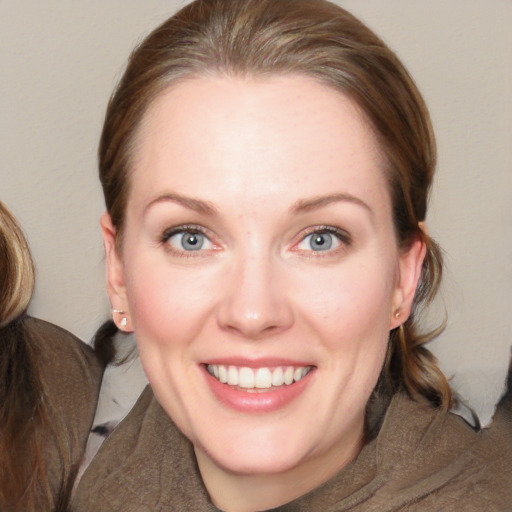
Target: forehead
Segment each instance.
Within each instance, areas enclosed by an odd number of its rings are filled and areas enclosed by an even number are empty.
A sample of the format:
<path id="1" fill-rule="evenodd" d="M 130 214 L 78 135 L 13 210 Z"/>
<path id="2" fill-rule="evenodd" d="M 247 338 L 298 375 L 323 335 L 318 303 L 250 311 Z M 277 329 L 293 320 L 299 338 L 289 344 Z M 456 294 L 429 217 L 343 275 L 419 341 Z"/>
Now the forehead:
<path id="1" fill-rule="evenodd" d="M 285 75 L 261 78 L 225 77 L 202 77 L 185 80 L 171 86 L 155 100 L 146 113 L 137 136 L 136 156 L 132 163 L 132 192 L 140 197 L 159 193 L 160 187 L 167 187 L 184 194 L 195 196 L 199 194 L 215 201 L 215 194 L 245 196 L 246 200 L 280 194 L 281 199 L 294 199 L 293 195 L 321 195 L 333 189 L 356 194 L 381 193 L 386 188 L 381 153 L 372 129 L 356 106 L 349 98 L 329 87 L 302 75 Z"/>

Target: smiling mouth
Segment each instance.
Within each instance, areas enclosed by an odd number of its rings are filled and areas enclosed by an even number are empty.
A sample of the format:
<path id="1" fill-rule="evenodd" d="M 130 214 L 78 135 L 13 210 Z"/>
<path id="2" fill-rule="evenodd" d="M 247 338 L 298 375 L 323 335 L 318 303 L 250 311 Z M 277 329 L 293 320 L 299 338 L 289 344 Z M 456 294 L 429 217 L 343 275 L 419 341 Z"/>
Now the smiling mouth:
<path id="1" fill-rule="evenodd" d="M 290 385 L 301 380 L 312 370 L 313 366 L 280 366 L 271 368 L 267 367 L 253 368 L 229 365 L 207 364 L 206 368 L 209 374 L 216 378 L 219 382 L 248 392 L 272 389 Z"/>

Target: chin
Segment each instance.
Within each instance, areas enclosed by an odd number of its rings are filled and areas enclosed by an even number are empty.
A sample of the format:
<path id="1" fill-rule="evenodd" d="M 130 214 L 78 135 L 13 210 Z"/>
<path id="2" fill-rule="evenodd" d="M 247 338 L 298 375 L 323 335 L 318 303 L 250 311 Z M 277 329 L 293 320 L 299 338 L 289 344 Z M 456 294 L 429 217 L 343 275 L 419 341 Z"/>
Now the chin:
<path id="1" fill-rule="evenodd" d="M 257 449 L 249 449 L 240 447 L 237 453 L 220 453 L 216 450 L 205 452 L 211 460 L 219 467 L 227 472 L 241 476 L 256 476 L 275 475 L 288 472 L 299 466 L 302 461 L 301 455 L 294 449 L 292 454 L 274 450 L 264 451 Z M 234 443 L 235 447 L 238 444 Z"/>
<path id="2" fill-rule="evenodd" d="M 209 424 L 211 431 L 200 433 L 196 439 L 191 439 L 195 447 L 207 455 L 216 465 L 233 474 L 246 475 L 266 475 L 284 473 L 302 464 L 308 455 L 317 451 L 322 439 L 315 440 L 311 438 L 303 431 L 294 428 L 287 423 L 279 425 L 279 418 L 261 418 L 262 423 L 251 421 L 236 425 L 229 429 L 223 428 L 217 425 Z"/>

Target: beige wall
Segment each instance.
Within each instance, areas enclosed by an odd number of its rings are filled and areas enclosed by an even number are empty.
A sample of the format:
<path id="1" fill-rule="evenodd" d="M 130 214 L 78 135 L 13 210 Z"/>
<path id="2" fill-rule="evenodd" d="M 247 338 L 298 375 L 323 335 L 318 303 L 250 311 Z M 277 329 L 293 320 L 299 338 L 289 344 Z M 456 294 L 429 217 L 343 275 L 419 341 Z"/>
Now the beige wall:
<path id="1" fill-rule="evenodd" d="M 455 376 L 454 383 L 486 419 L 501 388 L 512 339 L 512 200 L 512 2 L 508 0 L 348 0 L 338 2 L 364 19 L 397 51 L 415 77 L 431 109 L 439 144 L 439 170 L 429 223 L 431 232 L 446 250 L 448 268 L 445 293 L 449 316 L 449 327 L 434 347 L 447 374 Z M 83 3 L 60 0 L 0 0 L 0 196 L 14 211 L 26 229 L 37 262 L 38 283 L 31 313 L 62 325 L 87 340 L 110 311 L 104 290 L 104 275 L 98 218 L 104 206 L 96 176 L 95 152 L 106 101 L 132 46 L 142 35 L 184 2 L 176 0 L 89 0 Z"/>

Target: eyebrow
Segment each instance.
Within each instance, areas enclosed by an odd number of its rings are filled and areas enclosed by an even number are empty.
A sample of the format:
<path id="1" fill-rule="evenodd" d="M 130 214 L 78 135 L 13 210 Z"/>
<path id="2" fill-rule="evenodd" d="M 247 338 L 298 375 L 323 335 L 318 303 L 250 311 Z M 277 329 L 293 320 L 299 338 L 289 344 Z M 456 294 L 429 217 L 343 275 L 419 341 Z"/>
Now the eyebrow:
<path id="1" fill-rule="evenodd" d="M 373 218 L 374 213 L 370 206 L 362 200 L 355 196 L 345 193 L 337 193 L 324 196 L 320 196 L 307 199 L 301 199 L 295 202 L 291 209 L 291 213 L 303 213 L 318 209 L 336 202 L 347 202 L 355 204 L 362 207 L 368 211 Z M 198 213 L 208 215 L 216 215 L 218 212 L 217 208 L 209 202 L 174 193 L 167 193 L 158 196 L 150 201 L 144 208 L 144 214 L 152 205 L 162 202 L 172 202 Z"/>
<path id="2" fill-rule="evenodd" d="M 344 193 L 335 193 L 330 195 L 314 197 L 309 199 L 303 199 L 299 200 L 292 206 L 291 211 L 294 213 L 308 212 L 317 209 L 321 208 L 335 202 L 348 202 L 360 206 L 369 212 L 373 218 L 374 213 L 370 206 L 365 202 L 359 198 L 350 194 Z"/>
<path id="3" fill-rule="evenodd" d="M 174 193 L 166 193 L 161 195 L 160 195 L 150 201 L 144 208 L 144 213 L 155 204 L 163 202 L 173 202 L 195 212 L 206 215 L 214 215 L 219 213 L 213 204 L 205 201 Z"/>

